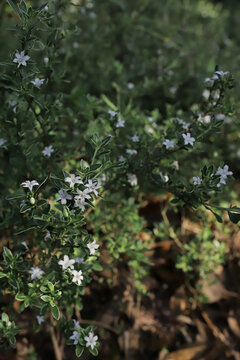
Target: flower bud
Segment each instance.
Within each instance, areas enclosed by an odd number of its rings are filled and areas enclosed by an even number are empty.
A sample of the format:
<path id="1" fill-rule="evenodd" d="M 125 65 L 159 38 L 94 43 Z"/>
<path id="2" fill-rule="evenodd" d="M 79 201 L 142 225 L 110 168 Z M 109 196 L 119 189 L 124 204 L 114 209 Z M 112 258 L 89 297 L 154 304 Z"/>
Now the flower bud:
<path id="1" fill-rule="evenodd" d="M 34 197 L 32 197 L 30 198 L 30 202 L 33 206 L 35 204 L 35 200 Z"/>

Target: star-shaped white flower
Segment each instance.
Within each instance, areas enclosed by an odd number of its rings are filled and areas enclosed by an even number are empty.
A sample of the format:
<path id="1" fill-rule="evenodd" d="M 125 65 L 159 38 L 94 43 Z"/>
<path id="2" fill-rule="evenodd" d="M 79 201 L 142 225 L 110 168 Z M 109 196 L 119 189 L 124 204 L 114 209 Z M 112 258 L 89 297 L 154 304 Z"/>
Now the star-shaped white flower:
<path id="1" fill-rule="evenodd" d="M 67 202 L 67 200 L 71 200 L 72 198 L 72 196 L 71 195 L 67 193 L 67 191 L 61 189 L 61 190 L 58 191 L 59 195 L 57 195 L 56 200 L 59 201 L 60 199 L 61 203 L 61 204 L 65 205 Z"/>
<path id="2" fill-rule="evenodd" d="M 86 347 L 89 347 L 90 345 L 91 349 L 95 349 L 94 348 L 96 345 L 98 338 L 98 336 L 94 336 L 93 332 L 91 332 L 87 335 L 89 336 L 85 336 L 84 339 L 86 342 Z"/>
<path id="3" fill-rule="evenodd" d="M 108 114 L 112 117 L 116 116 L 117 115 L 117 111 L 114 111 L 110 109 L 108 110 Z"/>
<path id="4" fill-rule="evenodd" d="M 124 162 L 125 160 L 124 156 L 120 155 L 118 159 L 119 162 Z"/>
<path id="5" fill-rule="evenodd" d="M 116 128 L 125 127 L 125 120 L 121 119 L 121 117 L 119 116 L 116 124 Z"/>
<path id="6" fill-rule="evenodd" d="M 167 149 L 172 149 L 170 148 L 174 149 L 175 145 L 174 147 L 174 141 L 167 139 L 166 138 L 164 142 L 163 143 L 163 144 L 166 148 Z"/>
<path id="7" fill-rule="evenodd" d="M 200 185 L 202 183 L 202 179 L 199 177 L 195 177 L 194 175 L 193 180 L 193 185 Z"/>
<path id="8" fill-rule="evenodd" d="M 99 247 L 98 243 L 97 245 L 95 239 L 92 243 L 87 244 L 87 246 L 90 251 L 90 255 L 94 255 L 96 251 L 96 249 L 100 248 Z"/>
<path id="9" fill-rule="evenodd" d="M 33 186 L 36 186 L 40 184 L 35 180 L 33 180 L 31 181 L 28 180 L 20 184 L 23 185 L 21 186 L 28 188 L 31 192 L 33 188 Z"/>
<path id="10" fill-rule="evenodd" d="M 81 285 L 83 278 L 82 272 L 80 269 L 79 271 L 73 270 L 72 273 L 73 276 L 72 281 L 73 282 L 77 284 L 79 286 Z"/>
<path id="11" fill-rule="evenodd" d="M 85 264 L 85 261 L 83 257 L 76 257 L 75 259 L 75 263 L 81 264 Z"/>
<path id="12" fill-rule="evenodd" d="M 81 211 L 84 212 L 86 208 L 86 205 L 88 205 L 86 201 L 85 200 L 81 198 L 77 198 L 77 200 L 75 197 L 74 201 L 75 199 L 74 207 L 76 207 L 80 208 Z"/>
<path id="13" fill-rule="evenodd" d="M 74 269 L 74 265 L 72 265 L 76 262 L 75 261 L 74 259 L 69 259 L 68 255 L 64 255 L 64 259 L 59 261 L 58 260 L 58 264 L 62 266 L 62 270 L 66 270 L 69 266 L 71 268 L 69 269 Z"/>
<path id="14" fill-rule="evenodd" d="M 40 88 L 43 84 L 45 80 L 46 79 L 40 79 L 36 77 L 33 81 L 31 81 L 32 84 L 38 88 Z"/>
<path id="15" fill-rule="evenodd" d="M 32 267 L 29 271 L 30 275 L 31 273 L 31 278 L 32 280 L 36 278 L 39 279 L 40 279 L 42 275 L 45 272 L 43 271 L 38 267 Z"/>
<path id="16" fill-rule="evenodd" d="M 135 142 L 139 142 L 139 137 L 136 133 L 135 135 L 131 137 L 132 141 Z"/>
<path id="17" fill-rule="evenodd" d="M 38 315 L 36 316 L 38 324 L 41 325 L 41 323 L 43 323 L 45 321 L 44 316 L 40 316 Z"/>
<path id="18" fill-rule="evenodd" d="M 53 146 L 51 144 L 50 146 L 46 146 L 42 152 L 44 156 L 46 156 L 50 157 L 52 153 L 53 152 L 54 152 Z"/>
<path id="19" fill-rule="evenodd" d="M 136 86 L 132 83 L 130 81 L 127 85 L 128 89 L 131 90 Z"/>
<path id="20" fill-rule="evenodd" d="M 81 328 L 80 324 L 78 320 L 73 319 L 74 325 L 74 330 L 76 331 Z"/>
<path id="21" fill-rule="evenodd" d="M 45 242 L 46 241 L 50 239 L 51 239 L 51 235 L 49 231 L 48 230 L 44 238 Z"/>
<path id="22" fill-rule="evenodd" d="M 0 147 L 3 146 L 4 148 L 4 144 L 8 141 L 2 138 L 0 140 Z"/>
<path id="23" fill-rule="evenodd" d="M 219 167 L 217 170 L 216 175 L 220 175 L 220 181 L 217 185 L 217 187 L 220 187 L 223 183 L 225 186 L 227 178 L 227 177 L 233 175 L 232 171 L 229 171 L 229 167 L 228 165 L 224 165 L 224 167 L 222 168 Z"/>
<path id="24" fill-rule="evenodd" d="M 13 61 L 14 63 L 18 63 L 18 69 L 21 65 L 23 66 L 27 66 L 27 61 L 31 58 L 27 55 L 25 55 L 24 51 L 21 51 L 19 54 L 18 50 L 15 55 L 15 57 Z"/>
<path id="25" fill-rule="evenodd" d="M 137 154 L 137 150 L 133 149 L 128 149 L 127 148 L 126 153 L 132 155 L 136 155 Z"/>
<path id="26" fill-rule="evenodd" d="M 82 180 L 81 180 L 80 176 L 76 176 L 75 174 L 69 174 L 69 176 L 65 178 L 65 182 L 68 182 L 71 189 L 72 188 L 73 188 L 75 184 L 83 184 Z"/>
<path id="27" fill-rule="evenodd" d="M 74 343 L 72 344 L 77 345 L 79 341 L 79 336 L 80 336 L 78 332 L 78 331 L 75 330 L 73 333 L 73 334 L 69 339 L 74 341 Z"/>
<path id="28" fill-rule="evenodd" d="M 97 197 L 98 193 L 97 189 L 98 189 L 102 186 L 100 185 L 98 180 L 92 181 L 90 178 L 87 183 L 86 182 L 85 186 L 90 194 L 92 191 Z"/>
<path id="29" fill-rule="evenodd" d="M 190 144 L 192 146 L 194 145 L 195 139 L 193 136 L 192 138 L 190 133 L 186 133 L 188 134 L 182 134 L 182 135 L 184 139 L 184 144 L 186 145 Z"/>
<path id="30" fill-rule="evenodd" d="M 128 182 L 129 182 L 131 186 L 137 186 L 138 182 L 137 176 L 134 174 L 129 174 L 128 177 Z"/>
<path id="31" fill-rule="evenodd" d="M 78 196 L 77 194 L 74 198 L 75 202 L 76 200 L 80 200 L 85 201 L 86 199 L 90 199 L 92 197 L 89 195 L 89 191 L 90 192 L 88 188 L 84 190 L 83 191 L 79 189 L 77 189 Z"/>

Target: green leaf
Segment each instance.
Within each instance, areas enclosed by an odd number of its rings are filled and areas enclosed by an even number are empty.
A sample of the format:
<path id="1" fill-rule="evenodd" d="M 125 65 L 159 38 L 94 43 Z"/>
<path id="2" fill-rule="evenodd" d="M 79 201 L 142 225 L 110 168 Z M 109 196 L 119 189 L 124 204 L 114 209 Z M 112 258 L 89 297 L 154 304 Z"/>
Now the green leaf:
<path id="1" fill-rule="evenodd" d="M 230 219 L 232 223 L 237 224 L 240 219 L 240 215 L 239 213 L 235 213 L 228 211 L 228 214 Z"/>
<path id="2" fill-rule="evenodd" d="M 7 323 L 9 322 L 9 318 L 7 314 L 6 313 L 2 313 L 1 319 L 3 319 L 1 320 Z"/>
<path id="3" fill-rule="evenodd" d="M 16 5 L 14 4 L 12 0 L 6 0 L 9 5 L 19 17 L 21 20 L 21 14 L 18 9 Z"/>
<path id="4" fill-rule="evenodd" d="M 98 263 L 94 263 L 93 265 L 93 269 L 96 271 L 102 271 L 103 269 L 103 267 Z"/>
<path id="5" fill-rule="evenodd" d="M 41 298 L 44 302 L 50 302 L 52 299 L 50 296 L 46 295 L 42 295 Z"/>
<path id="6" fill-rule="evenodd" d="M 26 297 L 24 294 L 19 294 L 21 293 L 17 294 L 16 293 L 15 299 L 19 301 L 24 301 Z"/>
<path id="7" fill-rule="evenodd" d="M 79 344 L 77 345 L 76 345 L 75 349 L 75 353 L 77 357 L 80 357 L 82 354 L 84 350 L 84 347 Z"/>
<path id="8" fill-rule="evenodd" d="M 0 272 L 0 278 L 7 277 L 7 274 L 6 274 L 2 272 Z"/>
<path id="9" fill-rule="evenodd" d="M 16 339 L 14 335 L 10 334 L 8 338 L 11 346 L 14 346 L 16 342 Z"/>
<path id="10" fill-rule="evenodd" d="M 117 111 L 117 107 L 110 101 L 106 95 L 102 95 L 102 98 L 104 101 L 112 110 Z"/>
<path id="11" fill-rule="evenodd" d="M 95 356 L 99 355 L 98 354 L 98 349 L 96 348 L 91 349 L 91 347 L 88 348 L 91 354 Z"/>
<path id="12" fill-rule="evenodd" d="M 59 320 L 60 316 L 60 313 L 58 307 L 56 305 L 52 305 L 54 306 L 51 306 L 51 312 L 53 316 L 56 320 Z"/>
<path id="13" fill-rule="evenodd" d="M 26 4 L 24 0 L 21 0 L 20 4 L 18 6 L 21 12 L 25 14 L 26 16 L 27 14 L 27 8 Z"/>
<path id="14" fill-rule="evenodd" d="M 48 286 L 51 292 L 55 291 L 54 290 L 54 286 L 52 282 L 48 282 Z"/>
<path id="15" fill-rule="evenodd" d="M 4 261 L 7 263 L 11 263 L 13 259 L 13 255 L 11 251 L 11 250 L 6 247 L 4 247 L 3 254 Z"/>

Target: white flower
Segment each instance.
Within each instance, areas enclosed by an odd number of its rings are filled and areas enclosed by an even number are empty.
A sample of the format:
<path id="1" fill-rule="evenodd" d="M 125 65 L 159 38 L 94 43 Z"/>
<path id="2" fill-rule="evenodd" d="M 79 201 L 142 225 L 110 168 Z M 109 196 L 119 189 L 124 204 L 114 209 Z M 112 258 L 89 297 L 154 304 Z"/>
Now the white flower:
<path id="1" fill-rule="evenodd" d="M 93 182 L 91 179 L 87 181 L 89 182 L 85 184 L 85 186 L 90 194 L 92 191 L 97 197 L 98 193 L 97 189 L 99 189 L 101 187 L 98 180 Z"/>
<path id="2" fill-rule="evenodd" d="M 7 141 L 7 140 L 0 138 L 0 147 L 4 145 Z"/>
<path id="3" fill-rule="evenodd" d="M 139 136 L 135 134 L 135 135 L 131 137 L 132 141 L 135 142 L 139 142 Z"/>
<path id="4" fill-rule="evenodd" d="M 84 213 L 87 203 L 84 199 L 80 198 L 76 199 L 75 197 L 75 200 L 74 207 L 77 207 L 81 209 L 81 211 L 83 211 Z"/>
<path id="5" fill-rule="evenodd" d="M 92 255 L 94 255 L 94 254 L 99 247 L 98 243 L 97 245 L 95 239 L 92 243 L 87 244 L 88 249 L 89 248 L 91 256 Z"/>
<path id="6" fill-rule="evenodd" d="M 81 180 L 80 176 L 77 176 L 73 174 L 69 174 L 69 176 L 65 178 L 65 182 L 68 182 L 71 189 L 72 188 L 73 188 L 75 184 L 83 184 L 82 180 Z"/>
<path id="7" fill-rule="evenodd" d="M 172 165 L 177 169 L 175 170 L 179 170 L 179 165 L 178 161 L 174 161 Z"/>
<path id="8" fill-rule="evenodd" d="M 204 82 L 207 87 L 212 87 L 214 83 L 214 78 L 210 78 L 209 77 L 205 78 Z"/>
<path id="9" fill-rule="evenodd" d="M 137 154 L 137 150 L 131 149 L 127 149 L 126 152 L 127 153 L 131 155 L 136 155 Z"/>
<path id="10" fill-rule="evenodd" d="M 86 201 L 84 200 L 89 199 L 92 197 L 89 194 L 90 190 L 89 192 L 89 189 L 86 189 L 82 191 L 82 190 L 77 189 L 78 196 L 77 194 L 74 198 L 75 202 L 77 200 Z"/>
<path id="11" fill-rule="evenodd" d="M 214 75 L 215 74 L 216 74 L 220 76 L 222 78 L 229 74 L 228 70 L 227 72 L 219 71 L 215 71 Z"/>
<path id="12" fill-rule="evenodd" d="M 181 119 L 180 118 L 176 118 L 176 120 L 181 126 L 182 124 L 182 127 L 186 130 L 191 126 L 189 125 L 191 124 L 187 123 Z"/>
<path id="13" fill-rule="evenodd" d="M 42 152 L 44 156 L 46 156 L 50 157 L 52 152 L 54 152 L 53 146 L 51 144 L 50 146 L 46 146 Z"/>
<path id="14" fill-rule="evenodd" d="M 91 332 L 90 331 L 89 335 L 84 337 L 84 339 L 86 342 L 86 347 L 89 347 L 90 345 L 91 349 L 95 349 L 94 348 L 96 345 L 98 338 L 98 336 L 93 336 L 95 335 Z"/>
<path id="15" fill-rule="evenodd" d="M 108 110 L 108 114 L 112 117 L 116 116 L 117 115 L 117 111 L 114 111 L 110 109 Z"/>
<path id="16" fill-rule="evenodd" d="M 151 123 L 153 123 L 154 120 L 153 117 L 148 117 L 148 121 Z"/>
<path id="17" fill-rule="evenodd" d="M 73 319 L 74 325 L 74 330 L 76 331 L 81 328 L 80 324 L 78 320 Z"/>
<path id="18" fill-rule="evenodd" d="M 207 89 L 205 89 L 202 94 L 203 97 L 207 100 L 208 100 L 210 95 L 210 91 Z"/>
<path id="19" fill-rule="evenodd" d="M 41 325 L 41 323 L 43 323 L 45 321 L 44 316 L 40 316 L 38 315 L 36 316 L 38 324 Z"/>
<path id="20" fill-rule="evenodd" d="M 44 239 L 46 241 L 49 239 L 51 239 L 51 235 L 49 231 L 48 230 L 45 236 Z"/>
<path id="21" fill-rule="evenodd" d="M 21 243 L 27 250 L 28 248 L 26 241 L 22 241 Z"/>
<path id="22" fill-rule="evenodd" d="M 31 58 L 27 55 L 25 55 L 24 51 L 21 51 L 19 54 L 18 50 L 15 55 L 15 57 L 13 61 L 14 63 L 18 63 L 18 69 L 22 64 L 22 66 L 26 66 L 27 65 L 27 61 Z"/>
<path id="23" fill-rule="evenodd" d="M 77 345 L 79 341 L 79 335 L 78 331 L 74 331 L 72 337 L 71 335 L 70 340 L 73 340 L 75 342 L 72 344 Z"/>
<path id="24" fill-rule="evenodd" d="M 49 58 L 48 57 L 44 57 L 44 59 L 43 60 L 46 65 L 48 64 L 49 60 Z"/>
<path id="25" fill-rule="evenodd" d="M 60 194 L 56 197 L 56 198 L 57 201 L 61 200 L 61 204 L 65 205 L 67 202 L 67 200 L 71 200 L 72 198 L 72 196 L 71 195 L 67 193 L 67 191 L 61 189 L 61 191 L 60 189 L 58 193 Z"/>
<path id="26" fill-rule="evenodd" d="M 167 182 L 168 182 L 169 178 L 167 175 L 163 175 L 161 171 L 159 174 L 162 180 L 162 181 Z"/>
<path id="27" fill-rule="evenodd" d="M 83 279 L 82 272 L 81 270 L 78 271 L 74 270 L 72 271 L 73 277 L 72 282 L 76 283 L 79 287 L 81 284 Z"/>
<path id="28" fill-rule="evenodd" d="M 200 185 L 202 183 L 202 179 L 199 177 L 193 177 L 193 185 Z"/>
<path id="29" fill-rule="evenodd" d="M 205 115 L 203 118 L 204 123 L 210 123 L 211 121 L 211 116 L 209 115 Z"/>
<path id="30" fill-rule="evenodd" d="M 173 150 L 175 146 L 174 145 L 174 141 L 168 140 L 170 139 L 165 139 L 165 142 L 164 140 L 163 145 L 165 145 L 166 149 L 172 148 Z"/>
<path id="31" fill-rule="evenodd" d="M 40 88 L 43 84 L 45 80 L 45 79 L 34 78 L 36 79 L 30 82 L 32 83 L 32 84 L 38 88 Z"/>
<path id="32" fill-rule="evenodd" d="M 72 270 L 74 268 L 73 263 L 74 265 L 75 261 L 74 259 L 69 259 L 68 255 L 64 255 L 64 259 L 59 261 L 58 260 L 58 264 L 62 266 L 62 270 L 66 270 L 69 266 Z"/>
<path id="33" fill-rule="evenodd" d="M 35 180 L 33 180 L 31 181 L 28 180 L 20 184 L 24 187 L 29 188 L 30 191 L 32 191 L 33 186 L 36 186 L 40 184 Z"/>
<path id="34" fill-rule="evenodd" d="M 228 165 L 224 165 L 224 167 L 222 168 L 219 167 L 217 170 L 216 175 L 220 175 L 220 181 L 217 185 L 218 188 L 219 186 L 220 188 L 221 184 L 226 184 L 226 181 L 227 177 L 233 175 L 232 171 L 229 171 L 229 167 Z"/>
<path id="35" fill-rule="evenodd" d="M 48 12 L 49 9 L 47 4 L 44 8 L 44 11 Z"/>
<path id="36" fill-rule="evenodd" d="M 122 156 L 119 156 L 118 161 L 120 162 L 124 162 L 125 160 L 124 156 L 120 155 Z"/>
<path id="37" fill-rule="evenodd" d="M 123 127 L 125 127 L 125 120 L 122 120 L 120 116 L 119 115 L 118 120 L 116 124 L 117 129 L 118 128 Z"/>
<path id="38" fill-rule="evenodd" d="M 81 257 L 76 257 L 75 259 L 75 263 L 81 264 L 85 264 L 85 261 L 83 257 L 79 258 Z"/>
<path id="39" fill-rule="evenodd" d="M 134 174 L 129 174 L 128 177 L 128 182 L 129 182 L 131 186 L 137 186 L 138 182 L 137 176 Z"/>
<path id="40" fill-rule="evenodd" d="M 182 134 L 182 135 L 184 139 L 184 144 L 186 145 L 190 144 L 192 146 L 194 145 L 195 139 L 193 136 L 192 138 L 190 133 L 186 133 L 188 134 Z"/>
<path id="41" fill-rule="evenodd" d="M 130 82 L 127 84 L 128 89 L 131 90 L 134 88 L 134 84 Z"/>
<path id="42" fill-rule="evenodd" d="M 39 279 L 41 278 L 41 275 L 45 272 L 43 271 L 38 267 L 32 267 L 29 271 L 30 275 L 31 273 L 31 278 L 32 280 L 36 278 Z"/>

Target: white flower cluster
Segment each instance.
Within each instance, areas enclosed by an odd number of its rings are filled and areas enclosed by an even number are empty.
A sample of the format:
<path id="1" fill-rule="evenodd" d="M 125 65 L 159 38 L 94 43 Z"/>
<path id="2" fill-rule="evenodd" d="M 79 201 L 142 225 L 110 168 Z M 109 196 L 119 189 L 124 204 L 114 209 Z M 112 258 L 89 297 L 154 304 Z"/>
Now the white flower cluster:
<path id="1" fill-rule="evenodd" d="M 220 181 L 217 185 L 217 187 L 219 187 L 223 184 L 226 184 L 227 177 L 233 175 L 232 171 L 229 171 L 229 167 L 230 166 L 226 165 L 225 164 L 223 168 L 218 167 L 217 172 L 216 170 L 216 175 L 220 175 Z"/>
<path id="2" fill-rule="evenodd" d="M 88 336 L 85 336 L 84 339 L 86 342 L 86 347 L 91 347 L 91 349 L 94 349 L 95 345 L 96 346 L 98 338 L 98 336 L 94 336 L 94 334 L 93 332 L 89 332 Z M 75 329 L 72 336 L 71 335 L 70 340 L 73 340 L 73 344 L 76 345 L 79 343 L 80 334 L 79 333 L 77 329 Z M 80 329 L 80 324 L 79 327 Z"/>
<path id="3" fill-rule="evenodd" d="M 205 78 L 205 85 L 208 87 L 212 87 L 214 83 L 215 80 L 223 79 L 225 77 L 229 74 L 229 72 L 217 71 L 215 71 L 212 77 L 208 78 L 210 77 Z"/>

